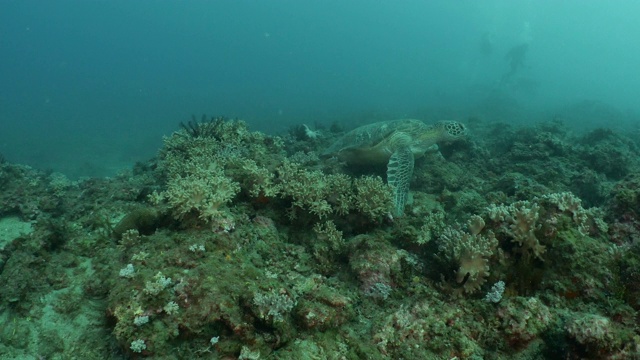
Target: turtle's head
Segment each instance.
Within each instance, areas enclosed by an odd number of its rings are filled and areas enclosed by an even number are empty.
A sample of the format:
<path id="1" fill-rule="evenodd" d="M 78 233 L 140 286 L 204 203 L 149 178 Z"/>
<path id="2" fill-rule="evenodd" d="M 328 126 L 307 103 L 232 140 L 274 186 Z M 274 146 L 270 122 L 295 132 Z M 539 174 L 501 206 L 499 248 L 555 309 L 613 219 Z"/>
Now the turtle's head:
<path id="1" fill-rule="evenodd" d="M 441 121 L 433 125 L 435 129 L 439 130 L 440 134 L 440 141 L 453 141 L 461 139 L 465 137 L 468 132 L 467 128 L 464 124 L 454 121 Z"/>

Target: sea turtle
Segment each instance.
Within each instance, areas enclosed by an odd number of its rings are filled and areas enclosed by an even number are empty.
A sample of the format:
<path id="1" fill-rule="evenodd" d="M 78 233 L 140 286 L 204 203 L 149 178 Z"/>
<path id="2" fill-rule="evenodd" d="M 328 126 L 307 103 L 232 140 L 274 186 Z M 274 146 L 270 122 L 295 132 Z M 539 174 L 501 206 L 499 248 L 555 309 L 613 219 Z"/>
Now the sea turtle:
<path id="1" fill-rule="evenodd" d="M 427 150 L 437 149 L 437 143 L 452 141 L 466 136 L 467 130 L 463 124 L 452 121 L 442 121 L 432 125 L 428 125 L 419 120 L 411 119 L 401 119 L 374 123 L 359 127 L 345 134 L 321 154 L 325 156 L 334 156 L 352 165 L 364 165 L 387 164 L 387 182 L 392 188 L 396 215 L 402 215 L 407 200 L 409 185 L 413 171 L 415 158 L 422 157 Z"/>

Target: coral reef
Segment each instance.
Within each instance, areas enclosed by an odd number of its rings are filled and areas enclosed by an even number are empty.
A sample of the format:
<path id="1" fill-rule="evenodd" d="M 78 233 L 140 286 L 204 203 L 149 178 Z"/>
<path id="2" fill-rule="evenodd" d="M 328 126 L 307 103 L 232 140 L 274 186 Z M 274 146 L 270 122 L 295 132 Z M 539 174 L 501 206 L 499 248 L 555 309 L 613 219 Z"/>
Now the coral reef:
<path id="1" fill-rule="evenodd" d="M 584 135 L 573 135 L 556 122 L 521 128 L 470 121 L 471 139 L 445 145 L 417 160 L 404 217 L 393 217 L 392 192 L 379 169 L 350 167 L 318 156 L 341 131 L 322 131 L 322 136 L 307 136 L 304 126 L 280 137 L 251 131 L 243 121 L 207 117 L 187 123 L 165 139 L 157 158 L 112 178 L 71 181 L 61 174 L 47 173 L 5 161 L 0 163 L 0 225 L 15 229 L 0 232 L 0 357 L 5 358 L 265 359 L 512 359 L 516 358 L 631 359 L 640 357 L 640 217 L 640 152 L 624 134 L 596 129 Z"/>
<path id="2" fill-rule="evenodd" d="M 456 268 L 455 273 L 455 281 L 464 288 L 464 291 L 470 293 L 479 290 L 484 283 L 489 273 L 489 258 L 493 256 L 498 244 L 498 242 L 493 234 L 489 231 L 487 236 L 482 236 L 478 233 L 468 233 L 453 227 L 449 227 L 443 230 L 439 243 L 439 252 L 442 258 L 447 262 L 454 263 Z"/>

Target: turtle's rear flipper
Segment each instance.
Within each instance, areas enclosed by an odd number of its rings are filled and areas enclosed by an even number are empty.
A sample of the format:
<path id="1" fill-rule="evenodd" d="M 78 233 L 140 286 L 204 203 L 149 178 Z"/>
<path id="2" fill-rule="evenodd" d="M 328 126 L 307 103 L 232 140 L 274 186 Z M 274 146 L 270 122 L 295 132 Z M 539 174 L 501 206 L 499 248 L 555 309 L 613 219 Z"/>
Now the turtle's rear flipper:
<path id="1" fill-rule="evenodd" d="M 398 216 L 402 215 L 407 201 L 410 181 L 414 167 L 414 154 L 408 146 L 402 146 L 395 151 L 390 157 L 387 168 L 387 178 L 388 184 L 393 188 L 395 211 Z"/>

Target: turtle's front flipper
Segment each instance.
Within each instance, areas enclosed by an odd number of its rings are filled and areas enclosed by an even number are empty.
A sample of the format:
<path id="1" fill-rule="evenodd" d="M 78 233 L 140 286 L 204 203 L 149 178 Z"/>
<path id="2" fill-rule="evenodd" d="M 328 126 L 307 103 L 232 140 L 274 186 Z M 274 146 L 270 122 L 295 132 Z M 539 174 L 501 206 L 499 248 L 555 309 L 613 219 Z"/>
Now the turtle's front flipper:
<path id="1" fill-rule="evenodd" d="M 396 215 L 402 215 L 407 201 L 410 181 L 414 167 L 414 156 L 409 146 L 401 146 L 390 157 L 387 168 L 387 178 L 388 184 L 392 187 L 394 195 L 394 202 Z"/>

